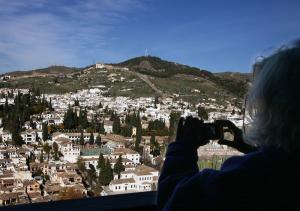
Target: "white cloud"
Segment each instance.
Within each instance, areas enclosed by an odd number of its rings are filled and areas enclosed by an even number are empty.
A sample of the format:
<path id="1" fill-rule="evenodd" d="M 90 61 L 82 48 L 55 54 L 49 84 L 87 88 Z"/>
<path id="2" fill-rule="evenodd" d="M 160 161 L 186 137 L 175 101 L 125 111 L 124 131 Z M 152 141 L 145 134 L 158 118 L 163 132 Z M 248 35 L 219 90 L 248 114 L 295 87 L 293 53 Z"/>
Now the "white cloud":
<path id="1" fill-rule="evenodd" d="M 78 65 L 82 57 L 97 56 L 96 53 L 102 51 L 106 44 L 106 40 L 110 38 L 108 32 L 119 24 L 129 21 L 128 14 L 136 9 L 143 9 L 142 1 L 134 0 L 84 0 L 66 1 L 68 4 L 62 4 L 60 0 L 55 1 L 35 0 L 16 0 L 12 1 L 0 0 L 0 71 L 7 71 L 19 69 L 28 69 L 42 67 L 55 64 L 72 65 Z M 111 51 L 107 53 L 113 54 Z"/>

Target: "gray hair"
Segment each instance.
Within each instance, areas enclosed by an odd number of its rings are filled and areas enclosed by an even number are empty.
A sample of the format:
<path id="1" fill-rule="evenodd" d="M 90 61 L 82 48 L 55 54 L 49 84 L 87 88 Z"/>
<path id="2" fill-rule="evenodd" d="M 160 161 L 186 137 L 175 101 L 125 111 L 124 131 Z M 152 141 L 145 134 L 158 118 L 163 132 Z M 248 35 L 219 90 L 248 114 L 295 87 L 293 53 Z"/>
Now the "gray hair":
<path id="1" fill-rule="evenodd" d="M 290 47 L 287 47 L 279 50 L 270 56 L 260 61 L 259 65 L 261 68 L 255 79 L 253 85 L 248 94 L 247 109 L 253 120 L 250 130 L 245 136 L 246 142 L 261 147 L 273 147 L 280 148 L 287 152 L 291 152 L 296 150 L 300 150 L 300 39 Z"/>

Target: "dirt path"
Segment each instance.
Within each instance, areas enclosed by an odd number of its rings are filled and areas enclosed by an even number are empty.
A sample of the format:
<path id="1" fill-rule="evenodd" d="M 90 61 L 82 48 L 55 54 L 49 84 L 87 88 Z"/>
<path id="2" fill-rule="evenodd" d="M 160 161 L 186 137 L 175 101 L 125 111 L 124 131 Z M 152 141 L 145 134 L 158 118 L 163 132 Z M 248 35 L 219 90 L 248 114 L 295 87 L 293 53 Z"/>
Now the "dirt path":
<path id="1" fill-rule="evenodd" d="M 165 95 L 164 94 L 163 91 L 162 91 L 155 86 L 149 79 L 148 76 L 135 72 L 134 72 L 136 75 L 148 85 L 157 93 L 161 96 Z"/>

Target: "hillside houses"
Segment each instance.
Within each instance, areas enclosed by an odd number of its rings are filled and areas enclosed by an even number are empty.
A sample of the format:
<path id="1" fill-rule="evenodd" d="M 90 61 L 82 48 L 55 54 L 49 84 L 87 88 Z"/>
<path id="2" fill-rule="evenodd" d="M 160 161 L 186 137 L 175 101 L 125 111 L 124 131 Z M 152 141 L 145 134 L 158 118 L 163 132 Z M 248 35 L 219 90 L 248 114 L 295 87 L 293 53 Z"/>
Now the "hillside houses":
<path id="1" fill-rule="evenodd" d="M 123 158 L 125 158 L 132 161 L 134 164 L 135 165 L 141 164 L 140 163 L 140 159 L 141 157 L 139 153 L 135 151 L 128 148 L 116 148 L 112 153 L 110 156 L 111 158 L 116 159 L 120 156 Z"/>
<path id="2" fill-rule="evenodd" d="M 126 193 L 131 192 L 138 192 L 155 190 L 155 186 L 157 183 L 159 173 L 157 170 L 147 166 L 143 165 L 140 165 L 135 168 L 135 170 L 130 170 L 122 172 L 121 171 L 120 179 L 117 179 L 117 177 L 112 181 L 108 187 L 105 187 L 101 193 L 101 195 L 105 196 L 106 195 L 110 195 Z"/>
<path id="3" fill-rule="evenodd" d="M 74 163 L 78 160 L 78 158 L 80 155 L 80 147 L 72 142 L 70 139 L 62 137 L 58 138 L 54 141 L 58 144 L 58 149 L 61 153 L 63 156 L 63 160 L 67 162 Z"/>
<path id="4" fill-rule="evenodd" d="M 34 129 L 29 129 L 21 133 L 21 136 L 25 143 L 26 144 L 37 144 L 38 140 L 42 140 L 42 130 Z"/>
<path id="5" fill-rule="evenodd" d="M 90 196 L 91 192 L 96 195 L 107 195 L 156 190 L 159 173 L 158 169 L 164 160 L 164 153 L 167 145 L 171 139 L 169 135 L 170 113 L 174 111 L 180 112 L 180 116 L 197 115 L 196 107 L 182 100 L 171 97 L 160 97 L 157 103 L 154 97 L 143 97 L 139 98 L 103 96 L 103 88 L 94 86 L 88 89 L 62 94 L 45 94 L 46 99 L 51 102 L 52 108 L 31 116 L 21 125 L 19 133 L 23 142 L 18 146 L 14 146 L 12 132 L 4 129 L 5 119 L 1 119 L 0 126 L 0 135 L 2 142 L 0 142 L 0 204 L 5 205 L 61 200 L 62 191 L 71 188 L 73 192 L 80 193 L 81 197 Z M 228 102 L 226 108 L 219 105 L 214 100 L 210 99 L 200 105 L 213 110 L 209 112 L 209 121 L 223 117 L 231 120 L 241 126 L 242 116 L 238 113 L 232 114 L 232 110 L 236 108 Z M 199 155 L 227 155 L 235 152 L 212 142 L 198 150 Z M 98 168 L 99 154 L 103 154 L 107 167 L 112 175 L 108 183 L 99 182 L 100 173 L 104 169 Z M 72 117 L 75 124 L 69 127 L 64 126 L 65 114 L 69 108 L 73 112 Z M 158 144 L 160 155 L 151 155 L 151 134 L 155 134 L 155 140 Z M 115 113 L 120 120 L 120 126 L 124 133 L 118 132 L 114 133 L 114 117 Z M 162 131 L 149 127 L 156 120 L 163 122 Z M 80 110 L 86 111 L 85 124 L 80 123 Z M 123 165 L 121 173 L 113 169 L 118 162 Z M 135 115 L 139 113 L 141 130 L 137 128 Z M 136 148 L 135 143 L 138 136 L 141 131 L 141 141 Z M 42 123 L 47 125 L 44 136 L 45 142 L 43 138 Z M 119 74 L 111 75 L 111 79 L 119 80 Z M 85 140 L 80 142 L 81 136 Z M 98 143 L 94 142 L 98 136 Z M 94 138 L 90 141 L 92 133 Z"/>

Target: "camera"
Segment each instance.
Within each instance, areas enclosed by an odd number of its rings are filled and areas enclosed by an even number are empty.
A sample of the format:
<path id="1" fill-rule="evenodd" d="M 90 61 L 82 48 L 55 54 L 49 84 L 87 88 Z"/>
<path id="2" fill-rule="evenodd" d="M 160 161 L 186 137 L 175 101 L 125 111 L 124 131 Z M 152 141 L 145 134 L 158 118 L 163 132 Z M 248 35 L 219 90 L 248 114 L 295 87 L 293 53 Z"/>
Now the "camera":
<path id="1" fill-rule="evenodd" d="M 214 123 L 203 123 L 202 127 L 204 127 L 204 134 L 203 134 L 205 138 L 205 139 L 210 140 L 224 139 L 223 138 L 224 135 L 222 127 Z"/>

